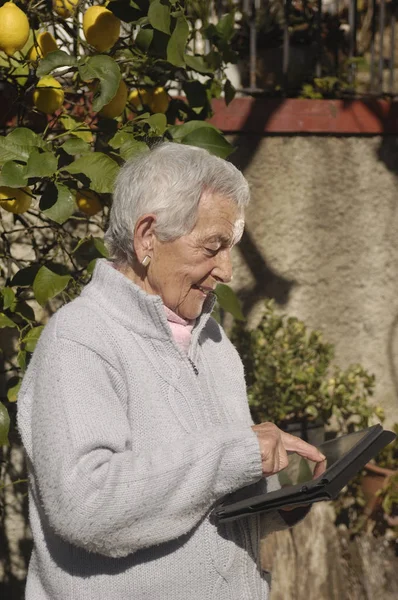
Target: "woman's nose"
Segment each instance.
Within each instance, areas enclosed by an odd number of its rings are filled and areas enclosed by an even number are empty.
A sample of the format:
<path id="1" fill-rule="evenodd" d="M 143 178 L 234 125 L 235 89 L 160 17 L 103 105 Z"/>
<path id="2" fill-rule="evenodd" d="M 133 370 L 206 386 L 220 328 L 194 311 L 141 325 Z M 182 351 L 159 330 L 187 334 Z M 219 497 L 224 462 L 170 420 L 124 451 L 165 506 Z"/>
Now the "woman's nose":
<path id="1" fill-rule="evenodd" d="M 213 277 L 219 281 L 223 283 L 229 283 L 232 279 L 232 269 L 231 252 L 228 247 L 217 254 L 217 261 L 212 273 Z"/>

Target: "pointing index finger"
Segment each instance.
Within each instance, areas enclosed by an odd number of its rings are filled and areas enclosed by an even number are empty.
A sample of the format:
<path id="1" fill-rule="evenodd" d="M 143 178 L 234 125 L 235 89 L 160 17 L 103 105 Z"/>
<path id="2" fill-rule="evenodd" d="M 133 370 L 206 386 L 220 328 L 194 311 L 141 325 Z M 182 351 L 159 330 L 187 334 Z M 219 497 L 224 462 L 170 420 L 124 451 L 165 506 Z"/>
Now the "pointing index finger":
<path id="1" fill-rule="evenodd" d="M 315 462 L 320 462 L 326 460 L 326 457 L 314 446 L 297 437 L 282 431 L 282 441 L 286 451 L 291 451 L 296 453 L 305 458 Z"/>

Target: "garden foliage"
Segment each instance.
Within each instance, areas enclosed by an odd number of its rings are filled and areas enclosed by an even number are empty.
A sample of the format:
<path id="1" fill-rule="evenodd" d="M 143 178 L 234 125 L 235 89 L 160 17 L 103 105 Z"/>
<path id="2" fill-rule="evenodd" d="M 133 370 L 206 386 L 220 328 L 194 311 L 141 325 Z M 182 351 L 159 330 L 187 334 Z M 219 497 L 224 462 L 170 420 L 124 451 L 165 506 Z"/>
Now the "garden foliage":
<path id="1" fill-rule="evenodd" d="M 18 0 L 16 4 L 29 21 L 29 36 L 22 48 L 12 53 L 0 52 L 0 226 L 1 230 L 0 279 L 0 326 L 8 341 L 4 344 L 2 359 L 7 380 L 6 397 L 0 405 L 0 445 L 7 442 L 10 406 L 15 402 L 22 377 L 47 318 L 59 306 L 75 297 L 90 278 L 96 259 L 108 255 L 102 239 L 107 220 L 115 178 L 124 161 L 145 151 L 160 139 L 200 146 L 225 159 L 233 149 L 220 132 L 205 120 L 211 116 L 211 100 L 224 92 L 227 103 L 233 98 L 234 88 L 224 74 L 225 63 L 235 59 L 229 43 L 233 34 L 234 16 L 232 12 L 222 17 L 216 26 L 202 21 L 199 33 L 195 3 L 176 0 L 113 0 L 102 4 L 105 22 L 97 31 L 90 30 L 92 18 L 87 19 L 86 11 L 99 4 L 92 1 L 56 0 Z M 120 36 L 106 44 L 103 39 L 120 30 Z M 201 39 L 200 52 L 194 51 Z"/>
<path id="2" fill-rule="evenodd" d="M 283 427 L 292 422 L 306 422 L 318 420 L 324 424 L 331 425 L 340 433 L 367 427 L 373 418 L 384 419 L 382 408 L 371 405 L 370 399 L 374 388 L 374 376 L 358 365 L 351 365 L 345 370 L 333 364 L 334 352 L 333 345 L 323 340 L 321 332 L 309 330 L 302 320 L 278 313 L 273 301 L 267 301 L 259 324 L 254 329 L 247 329 L 242 322 L 236 322 L 232 334 L 232 339 L 237 347 L 244 364 L 250 405 L 255 422 L 271 421 Z"/>

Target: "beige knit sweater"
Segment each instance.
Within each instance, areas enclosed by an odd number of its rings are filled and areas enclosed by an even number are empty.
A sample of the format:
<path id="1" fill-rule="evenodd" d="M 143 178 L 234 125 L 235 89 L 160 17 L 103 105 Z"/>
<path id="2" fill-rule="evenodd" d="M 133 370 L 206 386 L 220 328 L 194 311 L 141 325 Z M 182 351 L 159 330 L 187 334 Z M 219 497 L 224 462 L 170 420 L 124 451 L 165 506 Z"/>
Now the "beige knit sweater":
<path id="1" fill-rule="evenodd" d="M 102 259 L 81 296 L 56 313 L 44 330 L 27 371 L 18 400 L 18 422 L 28 460 L 30 487 L 30 516 L 34 545 L 27 582 L 26 600 L 266 600 L 269 589 L 260 571 L 258 556 L 259 522 L 257 517 L 219 526 L 211 514 L 215 502 L 230 492 L 261 480 L 261 463 L 257 439 L 251 429 L 241 360 L 221 328 L 210 316 L 210 301 L 194 328 L 188 357 L 173 341 L 160 297 L 148 295 Z M 285 526 L 277 514 L 266 517 L 268 530 Z M 274 489 L 277 484 L 273 478 L 259 484 Z"/>

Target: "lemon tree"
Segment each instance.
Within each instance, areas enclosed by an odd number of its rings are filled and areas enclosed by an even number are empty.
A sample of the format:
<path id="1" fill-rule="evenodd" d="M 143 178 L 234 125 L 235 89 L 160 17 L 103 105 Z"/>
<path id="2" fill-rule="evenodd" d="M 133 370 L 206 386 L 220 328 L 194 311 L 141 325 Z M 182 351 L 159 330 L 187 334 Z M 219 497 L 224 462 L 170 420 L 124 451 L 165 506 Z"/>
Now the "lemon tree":
<path id="1" fill-rule="evenodd" d="M 211 114 L 211 101 L 225 92 L 227 102 L 233 97 L 233 89 L 224 72 L 225 65 L 236 58 L 229 48 L 235 20 L 230 10 L 215 26 L 204 22 L 199 32 L 195 29 L 198 16 L 192 9 L 193 3 L 179 0 L 112 0 L 105 2 L 78 0 L 19 0 L 8 2 L 0 2 L 0 223 L 2 246 L 0 257 L 0 328 L 8 340 L 2 358 L 6 387 L 0 403 L 0 445 L 7 441 L 8 429 L 14 425 L 14 404 L 22 377 L 47 318 L 58 307 L 76 296 L 90 277 L 96 260 L 107 255 L 103 240 L 103 233 L 111 203 L 114 180 L 124 161 L 142 152 L 161 139 L 201 146 L 222 157 L 227 157 L 233 149 L 221 133 L 206 121 Z M 199 37 L 202 41 L 202 54 L 193 50 Z M 11 419 L 1 418 L 10 412 Z"/>

